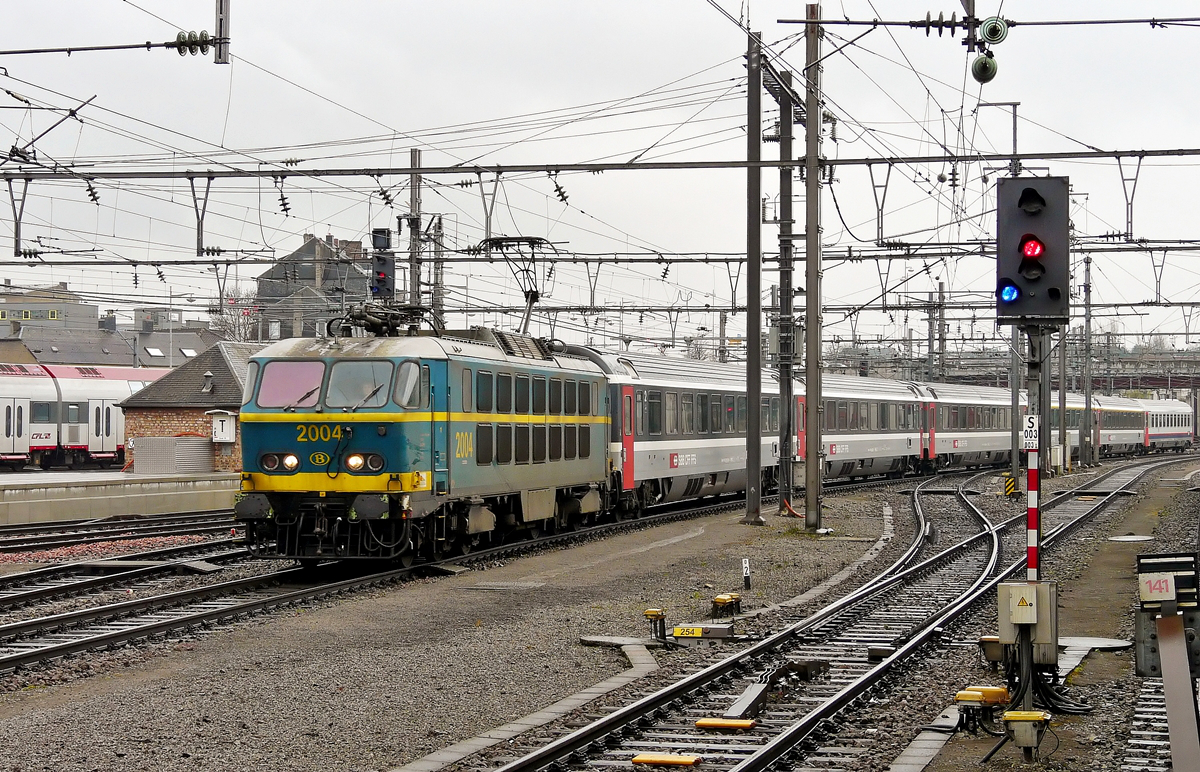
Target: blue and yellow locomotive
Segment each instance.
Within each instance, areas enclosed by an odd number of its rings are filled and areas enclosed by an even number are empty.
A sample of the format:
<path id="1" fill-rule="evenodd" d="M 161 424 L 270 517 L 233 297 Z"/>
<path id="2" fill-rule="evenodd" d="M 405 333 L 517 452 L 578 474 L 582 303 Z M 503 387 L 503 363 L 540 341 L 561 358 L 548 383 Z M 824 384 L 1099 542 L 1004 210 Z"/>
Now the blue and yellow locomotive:
<path id="1" fill-rule="evenodd" d="M 601 367 L 589 358 L 552 350 L 548 342 L 487 330 L 433 335 L 285 340 L 269 346 L 251 360 L 241 417 L 243 453 L 242 492 L 236 511 L 257 554 L 302 559 L 383 559 L 407 562 L 417 556 L 459 554 L 515 531 L 537 532 L 579 525 L 608 507 L 607 391 Z"/>

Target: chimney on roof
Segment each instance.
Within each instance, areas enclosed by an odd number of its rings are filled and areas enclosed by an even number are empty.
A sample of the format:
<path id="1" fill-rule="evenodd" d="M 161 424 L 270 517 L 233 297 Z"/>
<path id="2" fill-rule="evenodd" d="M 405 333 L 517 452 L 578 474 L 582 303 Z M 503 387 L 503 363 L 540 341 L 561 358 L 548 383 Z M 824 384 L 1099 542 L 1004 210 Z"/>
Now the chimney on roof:
<path id="1" fill-rule="evenodd" d="M 115 315 L 110 313 L 104 317 L 100 318 L 98 322 L 98 328 L 105 331 L 116 332 L 117 328 L 117 320 Z"/>
<path id="2" fill-rule="evenodd" d="M 204 393 L 211 393 L 213 389 L 213 380 L 214 376 L 211 371 L 207 371 L 203 374 L 204 384 L 201 390 Z"/>
<path id="3" fill-rule="evenodd" d="M 327 234 L 325 238 L 325 242 L 327 246 L 333 247 L 335 242 L 334 238 L 331 234 Z"/>

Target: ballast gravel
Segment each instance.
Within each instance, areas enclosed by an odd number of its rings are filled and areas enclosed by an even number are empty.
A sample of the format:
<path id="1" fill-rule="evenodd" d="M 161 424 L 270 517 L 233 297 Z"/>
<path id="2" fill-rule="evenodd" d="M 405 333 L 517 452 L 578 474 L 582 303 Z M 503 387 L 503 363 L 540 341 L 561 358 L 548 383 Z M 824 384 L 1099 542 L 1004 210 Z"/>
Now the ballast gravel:
<path id="1" fill-rule="evenodd" d="M 853 563 L 881 535 L 884 500 L 904 501 L 896 495 L 872 492 L 828 497 L 824 523 L 835 532 L 819 540 L 803 533 L 801 520 L 768 516 L 765 527 L 741 525 L 738 513 L 680 522 L 526 556 L 455 576 L 431 578 L 255 619 L 204 634 L 68 660 L 5 679 L 0 697 L 0 770 L 324 770 L 388 770 L 533 712 L 629 668 L 619 650 L 580 646 L 581 635 L 648 636 L 645 608 L 664 608 L 670 625 L 705 620 L 713 595 L 740 590 L 748 609 L 790 599 Z M 752 588 L 742 590 L 742 559 L 751 560 Z M 896 542 L 902 540 L 908 513 L 898 509 Z"/>

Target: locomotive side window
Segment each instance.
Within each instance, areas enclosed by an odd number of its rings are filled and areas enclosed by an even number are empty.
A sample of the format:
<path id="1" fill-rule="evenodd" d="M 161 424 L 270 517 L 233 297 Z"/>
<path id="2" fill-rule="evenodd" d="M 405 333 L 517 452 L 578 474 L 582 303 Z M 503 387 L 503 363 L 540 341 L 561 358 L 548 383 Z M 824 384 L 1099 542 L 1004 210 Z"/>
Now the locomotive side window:
<path id="1" fill-rule="evenodd" d="M 648 427 L 649 434 L 654 435 L 661 435 L 663 430 L 662 399 L 662 392 L 658 391 L 649 391 L 647 394 L 647 405 Z"/>
<path id="2" fill-rule="evenodd" d="M 301 361 L 287 360 L 268 361 L 263 368 L 257 403 L 262 408 L 288 408 L 311 407 L 316 406 L 325 370 L 325 362 L 308 360 Z M 68 419 L 73 423 L 79 422 L 77 414 L 74 419 Z"/>
<path id="3" fill-rule="evenodd" d="M 564 382 L 563 401 L 563 414 L 570 416 L 576 415 L 577 411 L 577 398 L 578 394 L 577 387 L 577 382 L 574 380 L 567 380 Z"/>
<path id="4" fill-rule="evenodd" d="M 354 409 L 366 407 L 376 408 L 386 404 L 388 397 L 387 388 L 391 382 L 393 366 L 390 361 L 346 360 L 335 363 L 331 370 L 325 401 L 328 407 Z M 420 404 L 419 381 L 419 365 L 409 360 L 401 365 L 401 377 L 397 385 L 396 401 L 403 406 L 416 407 Z"/>
<path id="5" fill-rule="evenodd" d="M 481 424 L 476 424 L 476 436 L 475 440 L 476 456 L 476 461 L 477 465 L 491 465 L 493 457 L 493 428 L 492 424 Z"/>
<path id="6" fill-rule="evenodd" d="M 250 361 L 248 366 L 244 389 L 242 397 L 242 405 L 249 404 L 253 396 L 259 369 L 259 363 L 256 361 Z"/>
<path id="7" fill-rule="evenodd" d="M 530 461 L 530 425 L 519 425 L 514 428 L 515 462 L 518 464 L 528 464 Z"/>
<path id="8" fill-rule="evenodd" d="M 546 415 L 546 403 L 547 379 L 542 376 L 535 376 L 533 380 L 532 411 L 534 415 Z"/>
<path id="9" fill-rule="evenodd" d="M 563 383 L 561 379 L 555 378 L 551 378 L 549 382 L 549 415 L 561 415 L 563 407 Z"/>
<path id="10" fill-rule="evenodd" d="M 694 395 L 688 393 L 681 395 L 680 412 L 680 423 L 681 432 L 686 435 L 694 434 Z"/>
<path id="11" fill-rule="evenodd" d="M 513 379 L 511 374 L 501 373 L 496 375 L 496 412 L 503 413 L 511 413 L 513 404 L 512 391 Z"/>
<path id="12" fill-rule="evenodd" d="M 674 392 L 669 392 L 665 394 L 665 430 L 668 435 L 674 435 L 679 433 L 678 416 L 679 418 L 678 403 L 678 394 Z"/>
<path id="13" fill-rule="evenodd" d="M 488 371 L 478 371 L 476 377 L 476 397 L 475 402 L 476 410 L 481 413 L 488 413 L 492 412 L 493 399 L 493 374 Z"/>
<path id="14" fill-rule="evenodd" d="M 463 412 L 471 412 L 472 408 L 473 382 L 471 369 L 464 369 L 462 375 L 462 408 Z"/>
<path id="15" fill-rule="evenodd" d="M 534 463 L 543 463 L 546 461 L 547 445 L 547 426 L 543 424 L 532 426 L 532 448 L 533 450 L 532 459 Z"/>
<path id="16" fill-rule="evenodd" d="M 578 414 L 584 416 L 593 414 L 591 409 L 592 405 L 592 384 L 588 381 L 579 381 Z"/>
<path id="17" fill-rule="evenodd" d="M 562 458 L 563 442 L 563 426 L 559 424 L 547 426 L 549 442 L 549 461 L 557 461 Z"/>
<path id="18" fill-rule="evenodd" d="M 566 460 L 572 460 L 576 458 L 577 454 L 577 448 L 578 434 L 577 427 L 573 425 L 563 426 L 563 458 Z"/>
<path id="19" fill-rule="evenodd" d="M 530 413 L 530 376 L 526 375 L 517 375 L 515 381 L 515 393 L 514 404 L 516 413 L 526 415 Z"/>
<path id="20" fill-rule="evenodd" d="M 627 394 L 623 399 L 624 408 L 622 412 L 622 420 L 623 434 L 629 437 L 632 433 L 632 398 Z"/>
<path id="21" fill-rule="evenodd" d="M 699 394 L 696 398 L 696 413 L 697 433 L 702 434 L 707 434 L 709 430 L 709 396 L 706 394 Z"/>
<path id="22" fill-rule="evenodd" d="M 497 464 L 511 464 L 513 455 L 513 426 L 504 424 L 496 426 L 495 451 L 495 460 Z"/>
<path id="23" fill-rule="evenodd" d="M 578 457 L 582 459 L 586 459 L 590 457 L 591 443 L 590 434 L 591 436 L 591 426 L 586 424 L 578 427 Z"/>

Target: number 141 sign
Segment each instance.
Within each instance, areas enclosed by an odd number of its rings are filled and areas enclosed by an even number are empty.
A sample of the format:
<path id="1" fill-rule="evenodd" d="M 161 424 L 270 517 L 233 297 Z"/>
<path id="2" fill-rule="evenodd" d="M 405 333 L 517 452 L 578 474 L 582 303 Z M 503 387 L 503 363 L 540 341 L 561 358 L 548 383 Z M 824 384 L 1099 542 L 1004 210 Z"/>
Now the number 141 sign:
<path id="1" fill-rule="evenodd" d="M 1039 417 L 1035 415 L 1026 415 L 1024 418 L 1024 423 L 1022 435 L 1022 450 L 1039 450 Z"/>

